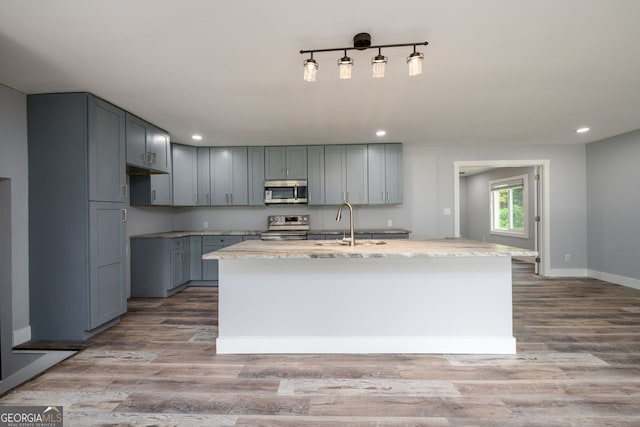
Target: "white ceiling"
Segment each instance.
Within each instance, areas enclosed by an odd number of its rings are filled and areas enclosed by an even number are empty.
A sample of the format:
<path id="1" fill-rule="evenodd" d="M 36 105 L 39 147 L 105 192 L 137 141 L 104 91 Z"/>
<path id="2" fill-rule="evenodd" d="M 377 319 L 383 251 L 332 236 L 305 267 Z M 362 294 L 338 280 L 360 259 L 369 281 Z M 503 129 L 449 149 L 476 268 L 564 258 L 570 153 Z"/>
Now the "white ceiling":
<path id="1" fill-rule="evenodd" d="M 0 83 L 26 93 L 90 91 L 170 131 L 173 141 L 190 143 L 193 132 L 205 136 L 200 145 L 247 145 L 349 143 L 387 141 L 433 145 L 585 143 L 640 128 L 640 0 L 330 0 L 316 1 L 284 0 L 42 0 L 0 0 Z M 316 83 L 303 82 L 300 50 L 350 46 L 355 32 L 371 32 L 374 44 L 427 41 L 423 75 L 409 78 L 405 61 L 410 48 L 395 48 L 382 51 L 389 59 L 385 79 L 371 79 L 370 61 L 376 51 L 350 52 L 355 61 L 353 79 L 338 80 L 336 62 L 341 52 L 315 54 L 320 66 Z M 579 135 L 573 131 L 579 126 L 591 126 L 591 133 Z M 376 129 L 386 129 L 387 137 L 375 137 Z"/>

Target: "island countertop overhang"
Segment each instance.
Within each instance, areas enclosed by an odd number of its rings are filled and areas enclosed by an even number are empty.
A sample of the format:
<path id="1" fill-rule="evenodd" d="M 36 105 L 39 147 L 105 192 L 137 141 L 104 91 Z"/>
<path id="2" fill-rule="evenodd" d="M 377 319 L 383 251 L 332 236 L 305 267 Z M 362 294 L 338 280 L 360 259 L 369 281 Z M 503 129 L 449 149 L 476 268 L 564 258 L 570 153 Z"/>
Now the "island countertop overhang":
<path id="1" fill-rule="evenodd" d="M 202 259 L 269 259 L 287 258 L 294 259 L 317 258 L 394 258 L 433 257 L 437 258 L 452 257 L 473 257 L 514 256 L 527 257 L 538 256 L 536 251 L 498 244 L 462 239 L 442 239 L 414 240 L 403 239 L 399 240 L 383 240 L 384 244 L 375 244 L 366 240 L 356 241 L 359 245 L 352 247 L 340 244 L 336 241 L 321 242 L 308 240 L 290 241 L 260 241 L 256 240 L 246 241 L 202 255 Z"/>

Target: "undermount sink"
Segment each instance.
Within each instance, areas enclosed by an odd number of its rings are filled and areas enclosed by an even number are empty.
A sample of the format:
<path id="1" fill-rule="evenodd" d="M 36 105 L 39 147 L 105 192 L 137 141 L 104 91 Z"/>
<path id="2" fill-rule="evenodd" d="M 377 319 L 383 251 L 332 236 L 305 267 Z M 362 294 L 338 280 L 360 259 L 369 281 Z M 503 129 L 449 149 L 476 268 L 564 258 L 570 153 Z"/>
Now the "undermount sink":
<path id="1" fill-rule="evenodd" d="M 319 240 L 315 242 L 315 245 L 326 246 L 349 246 L 349 240 L 347 239 L 345 240 Z M 356 241 L 356 246 L 365 245 L 379 245 L 386 244 L 386 241 L 378 240 L 364 239 Z"/>

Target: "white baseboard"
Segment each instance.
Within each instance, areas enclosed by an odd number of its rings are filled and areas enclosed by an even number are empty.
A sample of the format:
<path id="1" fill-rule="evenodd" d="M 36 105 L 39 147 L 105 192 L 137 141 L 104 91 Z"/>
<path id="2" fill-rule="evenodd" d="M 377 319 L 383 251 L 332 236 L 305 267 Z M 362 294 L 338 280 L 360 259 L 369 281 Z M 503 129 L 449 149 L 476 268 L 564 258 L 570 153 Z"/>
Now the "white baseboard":
<path id="1" fill-rule="evenodd" d="M 602 272 L 594 270 L 588 270 L 589 277 L 595 278 L 601 280 L 628 287 L 640 290 L 640 280 L 623 276 Z"/>
<path id="2" fill-rule="evenodd" d="M 550 269 L 545 276 L 552 277 L 589 277 L 588 270 L 581 268 L 576 268 L 574 269 Z"/>
<path id="3" fill-rule="evenodd" d="M 314 336 L 269 337 L 265 336 L 253 337 L 217 337 L 216 342 L 216 354 L 278 354 L 282 353 L 293 354 L 325 353 L 344 354 L 383 353 L 427 353 L 450 354 L 516 354 L 516 341 L 514 337 L 452 336 L 397 337 L 393 336 L 324 337 Z"/>
<path id="4" fill-rule="evenodd" d="M 32 327 L 28 326 L 27 327 L 17 330 L 13 331 L 13 346 L 17 346 L 22 344 L 31 340 L 31 328 Z"/>

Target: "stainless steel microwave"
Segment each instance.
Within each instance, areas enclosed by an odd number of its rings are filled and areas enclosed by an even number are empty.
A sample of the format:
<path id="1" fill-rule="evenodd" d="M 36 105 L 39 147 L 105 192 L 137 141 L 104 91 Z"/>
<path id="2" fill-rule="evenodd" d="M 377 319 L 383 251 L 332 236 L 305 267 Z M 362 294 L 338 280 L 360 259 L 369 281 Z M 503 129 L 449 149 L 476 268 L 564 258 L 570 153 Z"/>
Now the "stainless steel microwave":
<path id="1" fill-rule="evenodd" d="M 265 204 L 307 204 L 308 200 L 307 191 L 308 191 L 307 180 L 266 180 L 264 186 L 264 200 Z"/>

